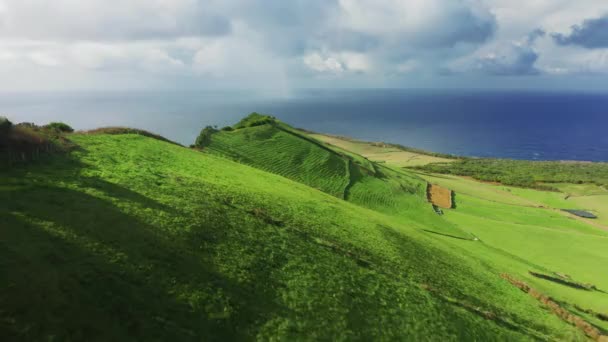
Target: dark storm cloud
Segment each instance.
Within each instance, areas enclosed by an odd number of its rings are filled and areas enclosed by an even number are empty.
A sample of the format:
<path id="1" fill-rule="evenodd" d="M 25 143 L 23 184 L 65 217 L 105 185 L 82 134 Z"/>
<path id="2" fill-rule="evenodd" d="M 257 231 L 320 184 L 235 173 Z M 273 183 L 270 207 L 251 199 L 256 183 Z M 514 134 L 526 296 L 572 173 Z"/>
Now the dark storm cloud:
<path id="1" fill-rule="evenodd" d="M 432 51 L 439 51 L 443 58 L 461 54 L 464 50 L 459 45 L 477 46 L 485 42 L 493 36 L 497 28 L 496 19 L 490 12 L 469 6 L 468 2 L 457 0 L 433 0 L 440 5 L 435 17 L 427 20 L 424 13 L 411 13 L 419 9 L 419 4 L 388 1 L 381 1 L 388 11 L 385 19 L 375 16 L 372 22 L 360 23 L 361 18 L 353 19 L 344 7 L 344 3 L 352 2 L 362 6 L 376 8 L 379 4 L 369 0 L 346 1 L 342 3 L 334 0 L 283 1 L 275 0 L 249 0 L 239 5 L 236 14 L 240 21 L 246 22 L 248 27 L 262 34 L 267 49 L 279 55 L 298 56 L 311 51 L 347 51 L 370 54 L 387 62 L 400 61 L 405 57 L 427 54 Z M 390 13 L 406 7 L 406 15 L 421 18 L 403 17 Z M 383 29 L 388 26 L 396 29 Z M 410 25 L 410 21 L 417 22 Z"/>
<path id="2" fill-rule="evenodd" d="M 608 15 L 598 18 L 584 20 L 582 24 L 573 26 L 571 33 L 566 35 L 562 34 L 553 34 L 552 36 L 555 42 L 560 45 L 576 45 L 591 49 L 608 47 Z"/>
<path id="3" fill-rule="evenodd" d="M 539 57 L 538 53 L 528 47 L 515 47 L 511 55 L 504 55 L 500 56 L 483 58 L 478 60 L 476 68 L 483 73 L 499 76 L 515 76 L 536 75 L 540 73 L 535 64 Z"/>
<path id="4" fill-rule="evenodd" d="M 425 40 L 422 45 L 438 46 L 443 47 L 450 47 L 460 43 L 472 43 L 476 44 L 485 42 L 494 35 L 497 29 L 496 19 L 492 15 L 482 16 L 477 15 L 468 7 L 462 7 L 450 15 L 450 21 L 446 22 L 436 23 L 436 28 L 428 31 L 424 38 Z"/>

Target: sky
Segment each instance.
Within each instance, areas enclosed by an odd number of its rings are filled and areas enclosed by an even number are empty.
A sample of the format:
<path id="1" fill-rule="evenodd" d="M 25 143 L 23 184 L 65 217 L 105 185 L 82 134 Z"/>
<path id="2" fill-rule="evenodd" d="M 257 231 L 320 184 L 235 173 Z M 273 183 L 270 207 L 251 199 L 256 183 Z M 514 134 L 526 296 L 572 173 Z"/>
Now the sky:
<path id="1" fill-rule="evenodd" d="M 608 90 L 608 0 L 213 0 L 0 0 L 0 91 L 114 90 L 145 89 L 272 89 L 323 88 L 475 88 Z"/>

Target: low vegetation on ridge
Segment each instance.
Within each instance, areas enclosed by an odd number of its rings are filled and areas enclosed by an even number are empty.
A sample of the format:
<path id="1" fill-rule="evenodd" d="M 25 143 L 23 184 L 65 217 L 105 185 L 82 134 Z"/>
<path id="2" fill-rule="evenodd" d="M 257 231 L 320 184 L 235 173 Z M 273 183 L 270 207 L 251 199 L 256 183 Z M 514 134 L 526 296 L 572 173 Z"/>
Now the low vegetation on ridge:
<path id="1" fill-rule="evenodd" d="M 417 167 L 417 169 L 429 172 L 467 176 L 484 181 L 497 182 L 507 185 L 535 188 L 549 190 L 557 190 L 557 188 L 543 183 L 572 183 L 577 184 L 592 183 L 604 186 L 608 185 L 608 163 L 571 162 L 565 161 L 532 161 L 497 159 L 465 159 L 456 162 L 448 163 L 436 163 Z"/>

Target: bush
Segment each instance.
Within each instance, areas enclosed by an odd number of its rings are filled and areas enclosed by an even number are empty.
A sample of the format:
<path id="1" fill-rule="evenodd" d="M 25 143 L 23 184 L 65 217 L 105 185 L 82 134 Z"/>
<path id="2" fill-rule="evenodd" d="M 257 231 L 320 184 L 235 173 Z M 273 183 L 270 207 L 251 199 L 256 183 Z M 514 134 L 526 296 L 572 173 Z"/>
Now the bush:
<path id="1" fill-rule="evenodd" d="M 234 128 L 230 126 L 226 126 L 222 128 L 221 127 L 221 131 L 234 131 Z"/>
<path id="2" fill-rule="evenodd" d="M 7 140 L 9 133 L 10 132 L 12 127 L 12 123 L 5 117 L 0 117 L 0 142 Z"/>
<path id="3" fill-rule="evenodd" d="M 0 132 L 5 133 L 6 133 L 11 130 L 12 124 L 6 117 L 4 117 L 0 116 Z"/>
<path id="4" fill-rule="evenodd" d="M 233 128 L 238 129 L 252 127 L 259 126 L 267 124 L 272 124 L 276 123 L 276 118 L 272 116 L 260 114 L 254 112 L 249 115 L 237 123 Z"/>
<path id="5" fill-rule="evenodd" d="M 195 145 L 198 148 L 203 148 L 207 146 L 211 143 L 211 136 L 218 131 L 217 129 L 211 126 L 206 126 L 206 127 L 202 129 L 198 137 L 196 138 Z"/>
<path id="6" fill-rule="evenodd" d="M 19 127 L 31 129 L 36 130 L 38 130 L 40 127 L 33 123 L 29 122 L 23 122 L 16 124 L 15 127 Z"/>
<path id="7" fill-rule="evenodd" d="M 44 126 L 45 130 L 46 129 L 54 130 L 59 132 L 70 133 L 74 131 L 73 128 L 66 124 L 62 122 L 52 122 L 47 125 Z"/>

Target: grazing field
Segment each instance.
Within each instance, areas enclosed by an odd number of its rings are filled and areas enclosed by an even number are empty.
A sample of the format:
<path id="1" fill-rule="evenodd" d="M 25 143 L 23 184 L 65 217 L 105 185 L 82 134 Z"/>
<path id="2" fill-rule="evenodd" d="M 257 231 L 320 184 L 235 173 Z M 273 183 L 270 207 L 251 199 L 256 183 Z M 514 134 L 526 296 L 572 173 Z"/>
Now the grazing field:
<path id="1" fill-rule="evenodd" d="M 4 338 L 33 340 L 58 339 L 148 340 L 153 339 L 408 339 L 513 340 L 553 339 L 584 340 L 582 332 L 560 320 L 499 277 L 500 269 L 481 264 L 441 237 L 412 228 L 406 221 L 348 203 L 290 180 L 224 159 L 139 135 L 98 135 L 73 135 L 78 148 L 68 156 L 60 155 L 43 164 L 31 164 L 4 172 L 0 178 L 0 218 L 4 233 L 1 240 L 0 327 Z M 466 247 L 475 243 L 458 240 Z"/>
<path id="2" fill-rule="evenodd" d="M 245 128 L 225 132 L 221 131 L 213 135 L 211 144 L 208 149 L 213 153 L 228 156 L 240 162 L 290 178 L 337 197 L 343 198 L 345 190 L 349 182 L 348 160 L 339 155 L 274 126 L 268 124 Z"/>
<path id="3" fill-rule="evenodd" d="M 408 172 L 401 172 L 382 165 L 376 164 L 357 154 L 331 145 L 325 145 L 307 135 L 271 117 L 254 113 L 235 125 L 233 131 L 220 131 L 212 135 L 211 142 L 207 148 L 208 152 L 226 157 L 289 178 L 350 202 L 388 214 L 399 217 L 405 217 L 410 221 L 418 221 L 420 226 L 435 232 L 467 238 L 471 238 L 469 234 L 446 222 L 438 219 L 425 198 L 426 182 L 421 178 Z"/>
<path id="4" fill-rule="evenodd" d="M 604 272 L 608 259 L 608 232 L 559 210 L 562 203 L 571 203 L 567 194 L 483 183 L 461 177 L 413 171 L 367 160 L 355 152 L 324 145 L 282 123 L 259 116 L 250 116 L 235 127 L 213 133 L 210 145 L 201 150 L 185 148 L 151 136 L 116 131 L 69 135 L 73 148 L 70 153 L 52 155 L 47 158 L 0 171 L 0 334 L 6 340 L 367 340 L 548 340 L 587 341 L 591 331 L 608 336 L 608 281 Z M 425 198 L 427 181 L 456 191 L 456 208 L 437 215 Z M 597 196 L 601 188 L 567 186 L 582 199 Z M 508 279 L 524 283 L 542 295 L 528 296 Z M 592 329 L 583 330 L 571 323 L 579 320 Z M 553 302 L 565 311 L 551 310 Z"/>
<path id="5" fill-rule="evenodd" d="M 429 154 L 425 154 L 421 151 L 417 152 L 405 150 L 406 149 L 391 145 L 380 143 L 375 143 L 365 142 L 347 138 L 321 134 L 311 134 L 310 136 L 329 144 L 352 152 L 360 155 L 372 161 L 379 162 L 384 162 L 393 166 L 399 167 L 420 166 L 432 163 L 445 162 L 450 162 L 454 160 L 440 157 Z"/>
<path id="6" fill-rule="evenodd" d="M 496 252 L 488 255 L 484 252 L 478 252 L 478 256 L 487 258 L 488 262 L 497 262 L 499 254 L 518 259 L 523 263 L 521 270 L 535 268 L 551 273 L 555 272 L 568 274 L 582 282 L 595 284 L 600 288 L 608 288 L 608 282 L 601 271 L 608 260 L 608 231 L 603 230 L 583 219 L 578 220 L 560 210 L 565 205 L 574 206 L 570 199 L 564 200 L 565 195 L 561 193 L 519 188 L 476 182 L 469 179 L 445 175 L 418 174 L 430 181 L 452 188 L 456 191 L 457 209 L 445 211 L 445 219 L 477 236 L 483 244 Z M 557 299 L 601 312 L 608 312 L 608 294 L 578 290 L 542 280 L 537 286 L 546 293 Z M 599 323 L 606 329 L 606 323 Z"/>
<path id="7" fill-rule="evenodd" d="M 438 163 L 416 167 L 427 172 L 468 176 L 484 181 L 498 182 L 507 185 L 535 188 L 546 190 L 558 190 L 544 183 L 563 183 L 580 184 L 584 183 L 593 184 L 604 187 L 608 185 L 608 163 L 533 161 L 496 159 L 464 159 L 451 163 Z"/>
<path id="8" fill-rule="evenodd" d="M 512 261 L 502 260 L 502 256 L 519 260 L 522 264 L 518 266 L 521 273 L 526 269 L 536 268 L 576 275 L 579 279 L 592 283 L 602 284 L 599 288 L 608 286 L 601 270 L 603 263 L 608 262 L 608 237 L 605 224 L 608 220 L 608 197 L 605 186 L 601 185 L 605 176 L 603 164 L 573 163 L 537 163 L 514 161 L 473 161 L 474 165 L 490 165 L 497 164 L 505 167 L 504 173 L 494 172 L 491 166 L 489 172 L 508 176 L 504 178 L 480 177 L 484 182 L 469 178 L 444 174 L 433 174 L 418 171 L 414 173 L 430 182 L 442 185 L 456 192 L 457 209 L 444 212 L 446 220 L 478 237 L 483 245 L 493 251 L 477 250 L 478 245 L 468 246 L 469 251 L 476 250 L 476 255 L 490 263 L 512 264 Z M 536 285 L 554 298 L 602 312 L 608 311 L 608 297 L 599 292 L 583 292 L 544 281 Z M 430 164 L 421 170 L 444 170 L 448 173 L 460 174 L 458 167 L 453 172 L 449 166 L 469 162 L 456 160 L 445 164 Z M 565 208 L 587 210 L 599 216 L 596 220 L 582 219 L 561 211 Z M 510 183 L 529 186 L 539 189 L 524 188 L 506 185 Z M 573 180 L 577 182 L 594 182 L 581 184 L 561 183 L 567 180 Z M 529 172 L 530 181 L 517 179 L 524 176 Z M 597 324 L 606 329 L 606 322 L 600 320 Z M 476 178 L 479 174 L 462 172 Z M 526 281 L 538 282 L 537 278 Z M 513 164 L 516 169 L 508 170 Z M 540 189 L 552 189 L 545 192 Z"/>
<path id="9" fill-rule="evenodd" d="M 598 186 L 594 184 L 579 184 L 557 183 L 551 185 L 559 189 L 564 197 L 563 206 L 566 208 L 576 208 L 586 210 L 598 216 L 596 220 L 598 224 L 608 228 L 608 190 L 603 186 Z"/>

